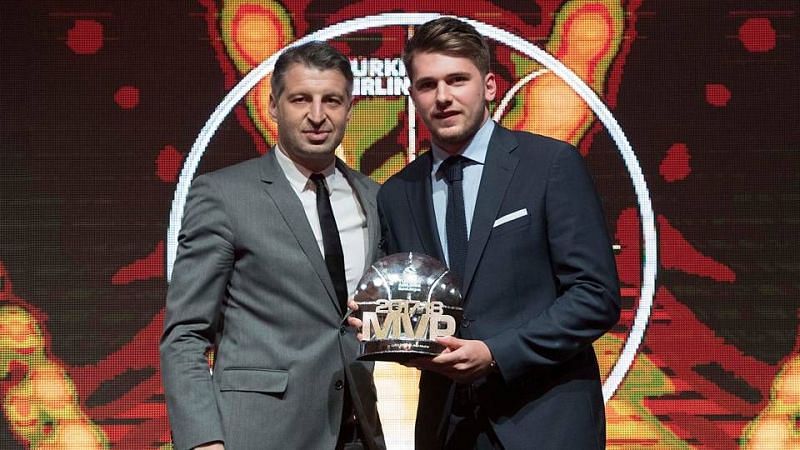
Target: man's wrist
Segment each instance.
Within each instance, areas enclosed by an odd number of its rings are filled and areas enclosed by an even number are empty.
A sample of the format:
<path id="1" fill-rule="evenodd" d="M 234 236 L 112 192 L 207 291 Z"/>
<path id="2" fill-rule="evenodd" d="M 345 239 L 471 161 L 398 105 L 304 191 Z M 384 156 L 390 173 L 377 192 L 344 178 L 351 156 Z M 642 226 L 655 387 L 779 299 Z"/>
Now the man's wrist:
<path id="1" fill-rule="evenodd" d="M 489 362 L 487 370 L 487 374 L 498 373 L 500 372 L 497 366 L 497 363 L 491 348 L 489 346 L 486 341 L 481 341 L 488 355 Z"/>

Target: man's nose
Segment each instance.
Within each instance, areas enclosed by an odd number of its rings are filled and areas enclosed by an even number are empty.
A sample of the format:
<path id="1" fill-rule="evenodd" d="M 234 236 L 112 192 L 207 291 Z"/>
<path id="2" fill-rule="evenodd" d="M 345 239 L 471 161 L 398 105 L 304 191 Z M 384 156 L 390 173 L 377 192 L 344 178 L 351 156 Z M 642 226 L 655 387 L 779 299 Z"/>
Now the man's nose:
<path id="1" fill-rule="evenodd" d="M 308 120 L 317 125 L 322 124 L 325 120 L 326 115 L 324 110 L 322 101 L 316 100 L 311 102 L 310 108 L 308 114 Z"/>
<path id="2" fill-rule="evenodd" d="M 452 99 L 449 87 L 448 88 L 447 84 L 442 82 L 437 85 L 436 92 L 436 100 L 437 104 L 442 105 L 448 105 L 451 103 Z"/>

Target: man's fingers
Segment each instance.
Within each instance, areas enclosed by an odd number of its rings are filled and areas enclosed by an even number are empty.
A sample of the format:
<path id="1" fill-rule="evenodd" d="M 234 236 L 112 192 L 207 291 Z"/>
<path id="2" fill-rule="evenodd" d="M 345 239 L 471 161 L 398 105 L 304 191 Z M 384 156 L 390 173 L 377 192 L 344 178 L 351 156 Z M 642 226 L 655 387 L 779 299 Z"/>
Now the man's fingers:
<path id="1" fill-rule="evenodd" d="M 462 363 L 467 361 L 466 355 L 462 349 L 457 349 L 453 350 L 447 351 L 440 353 L 431 361 L 439 365 L 444 365 L 448 366 L 452 369 L 455 364 Z"/>
<path id="2" fill-rule="evenodd" d="M 361 332 L 363 324 L 361 320 L 357 318 L 352 316 L 348 316 L 346 320 L 348 326 L 358 331 L 356 336 L 359 341 L 364 340 L 364 336 L 362 332 Z"/>
<path id="3" fill-rule="evenodd" d="M 465 341 L 461 339 L 456 338 L 452 336 L 447 336 L 445 337 L 439 337 L 435 340 L 439 343 L 446 346 L 449 349 L 455 349 L 459 348 L 464 345 Z"/>

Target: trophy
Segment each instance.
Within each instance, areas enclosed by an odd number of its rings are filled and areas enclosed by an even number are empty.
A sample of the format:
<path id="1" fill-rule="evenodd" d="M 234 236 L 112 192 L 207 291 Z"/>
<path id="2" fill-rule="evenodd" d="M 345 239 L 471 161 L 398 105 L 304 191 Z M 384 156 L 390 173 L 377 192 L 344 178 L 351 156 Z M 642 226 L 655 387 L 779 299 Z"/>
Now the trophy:
<path id="1" fill-rule="evenodd" d="M 397 253 L 380 259 L 373 264 L 361 279 L 354 297 L 363 324 L 359 359 L 401 362 L 420 357 L 432 357 L 442 352 L 446 347 L 434 341 L 438 337 L 454 335 L 463 315 L 462 298 L 455 278 L 441 262 L 427 255 L 416 253 Z"/>

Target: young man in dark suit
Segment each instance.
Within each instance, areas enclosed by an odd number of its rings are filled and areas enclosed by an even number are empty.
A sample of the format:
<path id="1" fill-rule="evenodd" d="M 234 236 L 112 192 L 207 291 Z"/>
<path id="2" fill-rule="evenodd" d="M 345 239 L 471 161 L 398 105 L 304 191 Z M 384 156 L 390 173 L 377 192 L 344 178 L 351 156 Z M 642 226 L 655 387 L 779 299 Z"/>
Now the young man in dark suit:
<path id="1" fill-rule="evenodd" d="M 437 257 L 462 279 L 464 315 L 457 337 L 441 338 L 447 349 L 436 358 L 415 360 L 411 363 L 422 370 L 416 428 L 416 449 L 599 449 L 605 446 L 605 418 L 599 371 L 592 343 L 617 323 L 620 309 L 619 289 L 613 253 L 598 195 L 580 154 L 571 145 L 534 134 L 507 130 L 490 120 L 488 105 L 496 96 L 496 77 L 490 70 L 490 53 L 485 39 L 470 25 L 452 18 L 441 18 L 418 27 L 405 47 L 404 62 L 411 79 L 411 95 L 417 110 L 432 135 L 432 148 L 386 182 L 380 190 L 378 204 L 382 219 L 387 253 L 415 251 Z"/>

